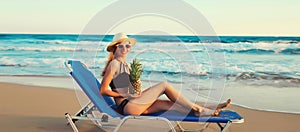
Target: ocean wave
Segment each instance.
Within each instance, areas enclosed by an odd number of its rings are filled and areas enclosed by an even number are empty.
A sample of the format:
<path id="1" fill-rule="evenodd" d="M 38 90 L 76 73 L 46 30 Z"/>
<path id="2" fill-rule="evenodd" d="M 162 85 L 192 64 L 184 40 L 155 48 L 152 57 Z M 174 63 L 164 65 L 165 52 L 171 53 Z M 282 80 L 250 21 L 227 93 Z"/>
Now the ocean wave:
<path id="1" fill-rule="evenodd" d="M 281 44 L 299 44 L 300 42 L 300 38 L 298 37 L 281 37 L 263 36 L 219 36 L 219 38 L 220 42 L 225 43 L 258 43 L 262 42 L 266 43 Z"/>
<path id="2" fill-rule="evenodd" d="M 263 40 L 259 41 L 243 40 L 231 41 L 227 41 L 221 40 L 220 43 L 230 44 L 235 43 L 244 43 L 249 44 L 260 43 L 275 44 L 300 44 L 300 41 L 294 40 L 281 40 L 267 41 Z"/>
<path id="3" fill-rule="evenodd" d="M 240 50 L 236 49 L 217 49 L 213 51 L 215 52 L 219 52 L 230 53 L 251 54 L 300 54 L 300 48 L 292 49 L 288 48 L 286 49 L 238 49 Z M 193 50 L 184 51 L 180 50 L 176 51 L 171 51 L 171 50 L 167 52 L 208 52 L 207 50 L 201 49 L 191 49 Z"/>
<path id="4" fill-rule="evenodd" d="M 109 44 L 107 42 L 91 41 L 76 41 L 60 40 L 35 40 L 31 39 L 27 40 L 24 40 L 20 39 L 22 40 L 15 39 L 17 40 L 2 41 L 7 43 L 22 44 L 41 44 L 58 45 L 105 45 Z"/>
<path id="5" fill-rule="evenodd" d="M 96 41 L 64 41 L 58 40 L 54 41 L 53 40 L 49 41 L 45 41 L 45 43 L 51 44 L 66 45 L 89 45 L 100 46 L 104 46 L 108 45 L 108 42 Z"/>
<path id="6" fill-rule="evenodd" d="M 228 74 L 224 73 L 214 73 L 204 70 L 198 70 L 196 71 L 192 69 L 188 69 L 183 71 L 169 69 L 163 68 L 149 69 L 145 69 L 142 76 L 156 75 L 163 76 L 169 78 L 174 78 L 172 80 L 177 80 L 181 78 L 185 78 L 206 79 L 223 78 L 228 80 L 237 81 L 246 81 L 250 83 L 252 80 L 255 84 L 259 84 L 263 85 L 263 83 L 257 83 L 257 81 L 272 81 L 269 83 L 278 83 L 282 82 L 291 84 L 292 85 L 299 86 L 300 82 L 300 73 L 290 72 L 286 72 L 274 73 L 257 71 L 249 72 L 244 72 L 242 71 Z M 0 58 L 1 64 L 0 62 L 0 67 L 22 67 L 30 69 L 31 73 L 40 75 L 40 70 L 47 68 L 47 69 L 51 68 L 53 70 L 57 69 L 58 71 L 65 68 L 62 63 L 67 59 L 65 58 L 47 58 L 33 59 L 35 58 L 20 60 L 15 60 L 11 58 L 5 57 Z M 102 70 L 104 66 L 106 59 L 102 59 L 95 63 L 101 63 L 101 65 L 89 66 L 88 68 L 94 71 L 98 72 Z"/>
<path id="7" fill-rule="evenodd" d="M 251 43 L 253 44 L 247 43 L 232 43 L 228 44 L 218 43 L 188 43 L 190 44 L 182 43 L 159 43 L 155 44 L 151 43 L 144 43 L 134 46 L 138 49 L 145 49 L 146 46 L 147 48 L 148 49 L 157 49 L 169 52 L 214 52 L 235 53 L 239 53 L 260 54 L 271 54 L 269 53 L 278 54 L 278 53 L 285 54 L 299 54 L 300 45 L 288 44 L 276 44 L 276 45 L 269 43 L 264 43 L 258 42 L 260 43 Z"/>
<path id="8" fill-rule="evenodd" d="M 215 40 L 211 41 L 205 40 L 207 39 L 202 40 L 195 36 L 184 36 L 179 38 L 181 39 L 175 39 L 174 40 L 172 36 L 157 37 L 159 38 L 145 36 L 145 38 L 137 38 L 138 43 L 149 44 L 187 44 L 187 45 L 194 44 L 213 44 L 217 43 L 224 44 L 269 44 L 273 45 L 284 44 L 292 44 L 299 45 L 300 43 L 300 37 L 287 38 L 281 37 L 283 38 L 269 37 L 255 37 L 251 38 L 247 37 L 243 38 L 244 37 L 220 37 L 220 40 Z M 73 38 L 72 39 L 68 38 L 63 38 L 63 36 L 57 37 L 59 38 L 53 37 L 48 38 L 46 37 L 41 38 L 27 37 L 23 38 L 23 37 L 17 38 L 7 35 L 2 35 L 2 38 L 0 35 L 0 40 L 7 43 L 24 44 L 48 44 L 69 45 L 106 45 L 111 42 L 111 40 L 106 38 L 101 40 L 98 38 L 83 39 Z"/>
<path id="9" fill-rule="evenodd" d="M 204 71 L 200 72 L 187 72 L 189 71 L 181 72 L 175 71 L 159 70 L 153 70 L 155 71 L 151 70 L 153 71 L 148 70 L 144 70 L 144 73 L 149 74 L 154 74 L 152 73 L 156 74 L 159 73 L 173 75 L 185 75 L 200 76 L 207 76 L 208 74 L 208 73 Z"/>
<path id="10" fill-rule="evenodd" d="M 273 44 L 300 44 L 300 41 L 292 40 L 275 40 L 277 41 L 272 41 Z"/>
<path id="11" fill-rule="evenodd" d="M 300 83 L 300 76 L 297 75 L 293 73 L 282 73 L 274 74 L 276 73 L 259 72 L 239 72 L 241 73 L 233 74 L 229 74 L 227 75 L 227 79 L 232 80 L 272 80 L 276 81 L 277 80 L 285 80 L 289 82 L 298 83 Z"/>
<path id="12" fill-rule="evenodd" d="M 172 42 L 179 43 L 177 42 L 192 43 L 247 43 L 257 43 L 261 42 L 277 44 L 299 44 L 300 42 L 300 37 L 286 37 L 264 36 L 185 36 L 163 35 L 131 35 L 130 37 L 137 38 L 138 42 L 147 43 Z M 113 38 L 113 35 L 81 35 L 59 34 L 0 34 L 0 40 L 24 40 L 29 42 L 38 42 L 42 43 L 46 42 L 47 43 L 53 41 L 54 43 L 69 44 L 73 44 L 68 42 L 86 41 L 93 42 L 111 42 Z M 45 40 L 50 40 L 48 41 L 43 41 Z"/>
<path id="13" fill-rule="evenodd" d="M 78 48 L 62 47 L 51 47 L 47 48 L 35 47 L 8 47 L 6 48 L 2 47 L 1 49 L 0 47 L 0 51 L 28 51 L 45 52 L 57 52 L 62 51 L 73 52 L 77 51 L 82 52 L 95 52 L 104 51 L 104 49 L 102 48 L 97 49 L 93 48 Z"/>
<path id="14" fill-rule="evenodd" d="M 257 71 L 251 72 L 238 72 L 235 74 L 214 73 L 209 72 L 205 70 L 201 70 L 196 72 L 192 70 L 188 71 L 169 71 L 165 70 L 157 71 L 158 70 L 151 71 L 147 71 L 147 70 L 144 72 L 153 73 L 161 73 L 173 75 L 193 76 L 198 76 L 217 77 L 227 77 L 228 80 L 230 77 L 234 77 L 234 80 L 288 80 L 292 82 L 295 82 L 300 83 L 300 78 L 299 73 L 291 72 L 284 72 L 274 73 Z"/>
<path id="15" fill-rule="evenodd" d="M 60 47 L 52 47 L 48 48 L 32 47 L 2 47 L 1 49 L 0 47 L 0 51 L 28 51 L 47 52 L 52 52 L 65 51 L 72 52 L 76 51 L 85 52 L 98 52 L 105 51 L 105 48 L 97 48 L 99 49 L 93 48 L 80 48 Z M 257 54 L 300 54 L 300 48 L 290 49 L 292 48 L 289 48 L 285 49 L 239 49 L 241 50 L 233 49 L 217 49 L 213 51 L 215 52 L 234 53 L 238 53 Z M 169 53 L 179 53 L 198 52 L 208 52 L 208 50 L 204 49 L 177 49 L 179 50 L 173 49 L 174 50 L 168 49 L 159 49 L 162 51 Z M 146 52 L 144 51 L 136 50 L 132 50 L 133 53 Z M 156 48 L 151 48 L 154 49 Z"/>
<path id="16" fill-rule="evenodd" d="M 292 49 L 289 48 L 285 49 L 255 49 L 239 50 L 225 50 L 220 52 L 235 53 L 248 53 L 252 54 L 250 53 L 255 54 L 273 54 L 271 53 L 275 54 L 273 53 L 278 54 L 300 54 L 300 48 Z"/>
<path id="17" fill-rule="evenodd" d="M 25 67 L 29 65 L 26 64 L 0 64 L 0 67 Z"/>
<path id="18" fill-rule="evenodd" d="M 300 54 L 300 48 L 296 48 L 298 49 L 285 49 L 280 51 L 280 53 L 291 54 Z"/>

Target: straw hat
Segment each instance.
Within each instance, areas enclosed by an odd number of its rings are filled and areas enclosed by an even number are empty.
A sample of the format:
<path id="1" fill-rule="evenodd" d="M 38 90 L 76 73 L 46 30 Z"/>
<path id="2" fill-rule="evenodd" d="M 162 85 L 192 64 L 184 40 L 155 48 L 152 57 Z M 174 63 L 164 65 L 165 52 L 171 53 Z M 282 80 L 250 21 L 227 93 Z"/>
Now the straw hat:
<path id="1" fill-rule="evenodd" d="M 117 43 L 126 42 L 124 41 L 129 41 L 129 42 L 132 46 L 136 44 L 136 39 L 132 38 L 128 38 L 128 36 L 124 33 L 118 33 L 114 35 L 113 40 L 107 47 L 106 50 L 109 52 L 113 52 L 114 48 L 114 47 Z"/>

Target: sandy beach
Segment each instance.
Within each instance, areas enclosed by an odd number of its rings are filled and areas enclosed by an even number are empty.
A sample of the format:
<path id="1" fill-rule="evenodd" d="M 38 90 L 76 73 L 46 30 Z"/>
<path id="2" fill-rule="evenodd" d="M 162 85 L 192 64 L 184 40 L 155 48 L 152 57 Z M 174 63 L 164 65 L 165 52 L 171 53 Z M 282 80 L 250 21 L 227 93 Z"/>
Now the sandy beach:
<path id="1" fill-rule="evenodd" d="M 162 95 L 157 99 L 174 99 L 178 94 L 166 90 L 171 86 L 188 100 L 201 106 L 216 106 L 232 99 L 231 104 L 224 109 L 234 111 L 243 117 L 243 123 L 231 123 L 225 132 L 300 132 L 300 13 L 300 0 L 283 0 L 277 1 L 255 0 L 248 1 L 234 0 L 225 1 L 193 0 L 166 0 L 162 1 L 144 0 L 100 0 L 84 1 L 46 0 L 42 1 L 32 0 L 1 0 L 0 42 L 0 132 L 73 132 L 74 124 L 68 124 L 69 114 L 73 116 L 79 132 L 113 132 L 115 127 L 123 120 L 109 117 L 114 123 L 102 121 L 103 114 L 92 107 L 86 110 L 87 103 L 91 102 L 85 93 L 87 85 L 96 88 L 107 82 L 111 83 L 108 89 L 113 90 L 112 84 L 119 88 L 123 87 L 127 81 L 120 77 L 121 82 L 117 77 L 125 72 L 138 78 L 142 82 L 141 91 L 153 87 L 161 82 L 166 82 L 170 85 L 164 85 Z M 174 130 L 171 125 L 179 132 L 184 129 L 188 132 L 195 131 L 202 131 L 205 125 L 205 132 L 219 132 L 224 124 L 207 124 L 203 122 L 169 122 L 160 118 L 154 118 L 147 120 L 138 116 L 133 116 L 118 131 L 123 132 L 169 132 Z M 138 106 L 145 105 L 152 95 L 147 95 L 137 99 Z M 134 68 L 133 60 L 141 61 L 141 68 Z M 75 116 L 82 114 L 94 120 L 83 117 L 77 120 Z M 111 106 L 102 106 L 96 107 L 104 111 Z M 111 59 L 116 59 L 120 65 L 111 64 Z M 103 90 L 105 94 L 112 96 L 117 94 Z M 106 76 L 102 76 L 102 72 L 114 74 Z M 134 69 L 138 69 L 141 73 L 134 74 Z M 86 82 L 77 84 L 75 80 Z M 122 92 L 123 88 L 114 90 Z M 96 87 L 95 79 L 99 80 Z M 91 98 L 96 94 L 89 94 Z M 200 115 L 207 115 L 203 111 Z M 234 117 L 226 113 L 227 117 Z M 82 63 L 83 67 L 76 65 Z M 213 117 L 213 121 L 219 120 Z"/>
<path id="2" fill-rule="evenodd" d="M 68 89 L 57 88 L 37 86 L 33 86 L 1 82 L 0 85 L 1 90 L 0 95 L 0 127 L 1 131 L 21 131 L 25 132 L 38 131 L 55 131 L 68 132 L 72 131 L 71 127 L 66 125 L 66 121 L 63 115 L 67 112 L 72 114 L 76 113 L 80 106 L 77 100 L 74 90 Z M 296 131 L 300 128 L 299 124 L 300 120 L 300 114 L 291 114 L 274 112 L 270 112 L 254 110 L 231 105 L 228 109 L 235 110 L 245 118 L 245 122 L 242 124 L 232 124 L 227 131 L 234 132 L 241 132 L 239 131 L 248 132 L 271 131 L 275 132 L 288 131 Z M 100 129 L 90 121 L 80 121 L 76 123 L 80 131 L 88 132 L 99 131 L 104 131 Z M 181 123 L 184 128 L 189 129 L 197 129 L 197 123 Z M 216 124 L 211 124 L 207 130 L 208 131 L 218 131 L 219 129 Z M 156 123 L 160 125 L 155 125 L 157 128 L 164 127 L 162 123 Z M 153 125 L 147 126 L 144 127 L 152 129 Z M 130 131 L 130 126 L 129 129 L 125 129 Z"/>

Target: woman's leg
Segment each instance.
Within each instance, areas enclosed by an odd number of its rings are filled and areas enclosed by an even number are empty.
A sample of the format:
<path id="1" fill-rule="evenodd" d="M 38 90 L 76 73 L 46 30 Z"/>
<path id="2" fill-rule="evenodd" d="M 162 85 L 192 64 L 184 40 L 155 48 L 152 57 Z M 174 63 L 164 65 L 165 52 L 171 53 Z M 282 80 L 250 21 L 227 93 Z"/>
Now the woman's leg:
<path id="1" fill-rule="evenodd" d="M 172 102 L 180 105 L 183 106 L 184 111 L 188 111 L 192 109 L 196 111 L 199 111 L 198 106 L 199 108 L 201 107 L 191 102 L 182 96 L 181 96 L 179 92 L 166 82 L 162 82 L 149 88 L 142 92 L 142 94 L 140 97 L 133 99 L 131 99 L 129 103 L 125 106 L 124 111 L 125 113 L 129 114 L 138 115 L 142 113 L 148 109 L 157 99 L 160 95 L 165 94 Z M 155 109 L 156 107 L 152 108 Z"/>
<path id="2" fill-rule="evenodd" d="M 180 105 L 176 104 L 171 101 L 167 100 L 156 100 L 148 109 L 143 112 L 143 114 L 147 114 L 152 113 L 163 111 L 172 110 L 177 111 L 182 113 L 186 113 L 188 114 L 189 112 L 190 111 L 184 108 Z"/>
<path id="3" fill-rule="evenodd" d="M 142 92 L 140 97 L 136 98 L 130 100 L 126 106 L 125 105 L 124 112 L 126 114 L 139 115 L 141 114 L 149 108 L 153 103 L 157 101 L 158 97 L 162 95 L 166 89 L 159 84 L 157 84 L 147 89 Z"/>
<path id="4" fill-rule="evenodd" d="M 177 103 L 181 105 L 187 109 L 189 110 L 193 109 L 194 110 L 199 110 L 196 108 L 201 106 L 196 105 L 198 104 L 193 103 L 180 94 L 179 92 L 168 83 L 166 82 L 162 82 L 160 85 L 164 87 L 165 87 L 165 94 L 172 102 Z"/>
<path id="5" fill-rule="evenodd" d="M 204 108 L 196 104 L 191 102 L 184 97 L 180 95 L 180 93 L 170 85 L 166 82 L 162 82 L 149 88 L 142 92 L 142 94 L 139 98 L 131 99 L 129 103 L 125 106 L 124 111 L 124 112 L 128 114 L 139 115 L 146 111 L 146 110 L 155 111 L 160 111 L 160 109 L 156 107 L 150 108 L 149 110 L 150 106 L 157 102 L 156 101 L 159 96 L 163 94 L 165 94 L 170 100 L 171 101 L 177 105 L 174 105 L 175 110 L 180 111 L 184 111 L 184 112 L 192 110 L 195 111 L 196 116 L 197 115 L 210 115 L 214 113 L 214 110 L 208 109 L 209 108 Z M 229 106 L 230 100 L 229 103 L 225 106 L 222 105 L 222 108 Z M 219 111 L 221 108 L 218 107 L 217 110 Z M 178 104 L 182 106 L 184 107 L 179 107 Z M 164 110 L 166 110 L 165 107 Z M 166 107 L 169 108 L 171 107 Z"/>

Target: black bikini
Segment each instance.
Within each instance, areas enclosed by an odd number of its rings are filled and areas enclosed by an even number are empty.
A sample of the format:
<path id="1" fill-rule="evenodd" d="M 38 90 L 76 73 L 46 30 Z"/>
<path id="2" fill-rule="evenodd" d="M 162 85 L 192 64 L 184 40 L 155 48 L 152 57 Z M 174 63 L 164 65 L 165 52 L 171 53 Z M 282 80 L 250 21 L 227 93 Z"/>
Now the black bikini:
<path id="1" fill-rule="evenodd" d="M 120 104 L 119 106 L 118 104 L 117 111 L 117 112 L 123 115 L 124 115 L 124 108 L 129 101 L 128 99 L 124 99 Z"/>
<path id="2" fill-rule="evenodd" d="M 130 84 L 129 75 L 126 71 L 126 68 L 128 68 L 128 66 L 119 61 L 120 63 L 120 73 L 117 77 L 113 78 L 109 85 L 113 91 L 116 88 L 129 88 Z M 118 104 L 117 110 L 120 114 L 124 114 L 124 108 L 129 101 L 128 99 L 124 99 L 120 104 L 119 106 Z"/>

